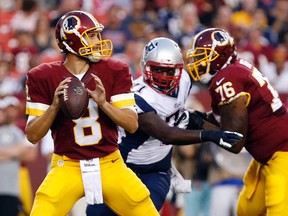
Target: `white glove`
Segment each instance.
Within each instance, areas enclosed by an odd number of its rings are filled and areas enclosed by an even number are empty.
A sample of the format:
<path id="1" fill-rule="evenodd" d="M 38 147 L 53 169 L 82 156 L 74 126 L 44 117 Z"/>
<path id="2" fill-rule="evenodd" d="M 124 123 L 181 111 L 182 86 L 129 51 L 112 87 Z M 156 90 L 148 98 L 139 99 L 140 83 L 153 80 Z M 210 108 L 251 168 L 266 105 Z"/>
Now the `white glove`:
<path id="1" fill-rule="evenodd" d="M 178 171 L 174 165 L 172 163 L 171 172 L 171 188 L 173 192 L 178 193 L 190 193 L 192 190 L 192 184 L 191 180 L 185 180 L 182 176 Z"/>

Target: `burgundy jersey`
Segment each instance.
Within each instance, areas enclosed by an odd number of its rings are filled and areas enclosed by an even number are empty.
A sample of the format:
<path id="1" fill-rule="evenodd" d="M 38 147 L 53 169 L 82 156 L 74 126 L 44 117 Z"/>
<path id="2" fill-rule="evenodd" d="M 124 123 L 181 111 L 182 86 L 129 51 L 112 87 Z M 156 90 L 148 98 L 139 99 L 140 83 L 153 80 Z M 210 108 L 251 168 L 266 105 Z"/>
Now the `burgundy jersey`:
<path id="1" fill-rule="evenodd" d="M 248 125 L 247 140 L 245 147 L 250 154 L 258 161 L 264 163 L 277 151 L 288 151 L 288 114 L 277 93 L 269 83 L 269 82 L 258 70 L 245 60 L 241 59 L 228 66 L 217 73 L 213 79 L 209 90 L 212 100 L 212 108 L 214 114 L 219 115 L 218 107 L 225 104 L 229 103 L 243 94 L 248 96 L 247 106 L 248 114 Z"/>
<path id="2" fill-rule="evenodd" d="M 118 136 L 116 124 L 102 111 L 94 101 L 90 97 L 87 112 L 81 118 L 74 120 L 68 119 L 60 109 L 51 127 L 52 135 L 54 142 L 54 153 L 64 155 L 73 159 L 87 159 L 104 156 L 118 149 L 117 140 Z M 91 75 L 92 73 L 96 75 L 101 79 L 106 91 L 106 99 L 113 105 L 119 108 L 127 107 L 132 108 L 135 104 L 134 96 L 131 91 L 132 81 L 128 65 L 110 58 L 106 60 L 100 60 L 99 62 L 92 64 L 81 80 L 87 88 L 94 90 L 96 85 L 94 80 Z M 61 81 L 68 77 L 74 76 L 64 67 L 62 62 L 52 62 L 54 63 L 42 64 L 34 68 L 28 72 L 26 86 L 27 96 L 26 109 L 26 113 L 31 116 L 41 116 L 49 107 L 52 103 L 55 91 Z"/>

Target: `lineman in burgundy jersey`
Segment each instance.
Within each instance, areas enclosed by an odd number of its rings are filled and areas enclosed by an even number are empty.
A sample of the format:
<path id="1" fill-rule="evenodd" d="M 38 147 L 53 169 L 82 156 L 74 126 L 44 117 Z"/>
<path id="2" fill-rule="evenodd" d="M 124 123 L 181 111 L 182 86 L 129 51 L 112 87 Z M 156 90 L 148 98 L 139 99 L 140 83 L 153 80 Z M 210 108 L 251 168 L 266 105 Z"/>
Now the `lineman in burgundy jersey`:
<path id="1" fill-rule="evenodd" d="M 114 122 L 97 107 L 97 104 L 90 98 L 88 109 L 82 119 L 73 120 L 67 119 L 60 110 L 51 128 L 54 139 L 55 150 L 54 153 L 67 156 L 74 159 L 87 159 L 97 157 L 101 157 L 113 152 L 118 149 L 117 142 L 117 128 Z M 133 95 L 130 91 L 130 87 L 132 83 L 127 65 L 115 60 L 110 59 L 101 61 L 96 64 L 92 64 L 90 68 L 84 76 L 82 80 L 86 87 L 90 89 L 95 89 L 95 83 L 90 74 L 95 74 L 101 79 L 106 91 L 106 97 L 107 101 L 117 102 L 119 108 L 124 107 L 133 107 Z M 55 90 L 59 84 L 64 78 L 74 76 L 64 67 L 62 62 L 56 62 L 52 64 L 44 64 L 34 68 L 28 74 L 27 84 L 29 97 L 26 109 L 28 115 L 41 115 L 51 105 Z M 128 98 L 131 102 L 127 104 Z M 100 124 L 101 128 L 97 125 Z M 123 102 L 124 97 L 125 101 Z"/>
<path id="2" fill-rule="evenodd" d="M 238 57 L 236 47 L 233 39 L 227 31 L 217 28 L 211 28 L 202 31 L 193 38 L 190 49 L 187 52 L 187 57 L 189 62 L 187 66 L 189 72 L 193 79 L 209 85 L 209 91 L 212 101 L 212 108 L 214 115 L 220 123 L 222 129 L 237 131 L 244 135 L 243 139 L 239 141 L 231 148 L 226 150 L 235 153 L 239 153 L 244 146 L 253 158 L 245 174 L 244 181 L 244 187 L 238 199 L 237 212 L 238 216 L 266 215 L 273 216 L 287 215 L 288 209 L 288 171 L 287 167 L 288 161 L 288 113 L 281 101 L 277 92 L 270 84 L 267 78 L 263 76 L 254 66 L 245 60 Z M 233 164 L 227 165 L 233 168 Z"/>
<path id="3" fill-rule="evenodd" d="M 212 106 L 213 112 L 217 115 L 219 115 L 219 107 L 229 103 L 239 97 L 244 96 L 248 98 L 246 106 L 247 106 L 248 120 L 248 129 L 245 147 L 250 154 L 258 161 L 262 163 L 266 163 L 276 151 L 288 151 L 288 140 L 287 127 L 288 117 L 285 106 L 284 106 L 279 98 L 278 94 L 258 70 L 249 63 L 243 59 L 241 59 L 221 70 L 221 73 L 217 73 L 211 82 L 209 91 L 212 99 Z M 263 131 L 269 131 L 269 133 L 265 133 L 263 137 Z"/>

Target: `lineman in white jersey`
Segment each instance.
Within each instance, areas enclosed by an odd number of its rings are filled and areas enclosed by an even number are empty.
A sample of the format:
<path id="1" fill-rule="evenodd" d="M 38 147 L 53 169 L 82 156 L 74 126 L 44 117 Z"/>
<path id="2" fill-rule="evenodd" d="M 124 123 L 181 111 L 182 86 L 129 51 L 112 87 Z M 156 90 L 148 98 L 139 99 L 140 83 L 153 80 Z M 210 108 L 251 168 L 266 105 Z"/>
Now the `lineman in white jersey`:
<path id="1" fill-rule="evenodd" d="M 144 82 L 142 77 L 136 79 L 134 83 L 135 97 L 137 106 L 138 114 L 146 113 L 150 112 L 155 113 L 163 120 L 173 127 L 175 120 L 179 115 L 179 113 L 183 111 L 185 102 L 190 92 L 192 85 L 190 78 L 186 71 L 182 70 L 182 76 L 180 80 L 180 85 L 181 87 L 174 91 L 170 94 L 157 93 L 145 82 Z M 163 144 L 163 140 L 158 139 L 152 136 L 146 136 L 142 137 L 141 135 L 137 136 L 136 137 L 134 133 L 133 137 L 137 146 L 119 144 L 123 150 L 123 155 L 126 159 L 126 163 L 132 166 L 136 165 L 136 168 L 139 164 L 141 169 L 155 170 L 155 163 L 159 163 L 167 157 L 170 162 L 172 145 Z M 164 163 L 160 166 L 162 172 L 170 168 L 170 164 Z M 125 144 L 126 139 L 132 140 L 129 136 L 128 138 L 122 138 Z M 142 138 L 142 142 L 139 142 L 139 138 Z M 140 130 L 139 133 L 143 133 Z"/>
<path id="2" fill-rule="evenodd" d="M 170 39 L 161 37 L 151 40 L 146 46 L 143 52 L 142 63 L 142 76 L 134 81 L 135 100 L 137 105 L 139 129 L 134 134 L 124 133 L 119 145 L 122 156 L 127 165 L 134 171 L 150 191 L 150 195 L 153 202 L 157 209 L 161 209 L 170 188 L 172 145 L 181 145 L 212 141 L 219 145 L 232 146 L 237 140 L 241 139 L 241 134 L 234 133 L 229 131 L 211 130 L 209 129 L 218 129 L 213 126 L 194 113 L 190 113 L 187 129 L 195 129 L 193 130 L 186 130 L 173 126 L 176 120 L 184 110 L 184 105 L 192 87 L 192 82 L 187 72 L 182 69 L 184 64 L 181 51 L 177 43 Z M 97 215 L 115 215 L 106 205 L 88 205 L 86 212 L 88 216 Z M 201 131 L 202 127 L 207 131 Z"/>

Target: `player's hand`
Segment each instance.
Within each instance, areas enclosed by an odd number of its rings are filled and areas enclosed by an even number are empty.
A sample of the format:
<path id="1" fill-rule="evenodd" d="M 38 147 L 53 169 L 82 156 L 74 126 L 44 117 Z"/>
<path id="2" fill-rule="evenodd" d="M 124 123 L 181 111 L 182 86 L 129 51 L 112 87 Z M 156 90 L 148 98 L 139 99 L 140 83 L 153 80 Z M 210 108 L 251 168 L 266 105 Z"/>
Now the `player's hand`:
<path id="1" fill-rule="evenodd" d="M 213 131 L 214 130 L 210 130 L 206 131 L 202 131 L 201 134 L 201 139 L 203 142 L 207 141 L 211 141 L 222 147 L 227 148 L 232 148 L 234 144 L 235 144 L 243 138 L 243 135 L 237 132 L 225 131 L 221 130 L 217 130 Z"/>
<path id="2" fill-rule="evenodd" d="M 60 103 L 59 96 L 63 94 L 64 94 L 64 89 L 67 89 L 69 84 L 70 81 L 71 83 L 71 77 L 68 77 L 66 78 L 60 82 L 58 86 L 55 91 L 53 101 L 51 107 L 55 107 L 56 109 L 60 109 Z"/>
<path id="3" fill-rule="evenodd" d="M 87 88 L 86 88 L 88 92 L 94 101 L 100 106 L 102 106 L 106 101 L 106 94 L 105 89 L 99 77 L 93 74 L 91 74 L 94 79 L 96 85 L 96 89 L 93 91 Z"/>
<path id="4" fill-rule="evenodd" d="M 174 126 L 176 126 L 183 129 L 194 130 L 199 130 L 203 129 L 203 125 L 204 121 L 203 122 L 203 117 L 198 114 L 199 113 L 195 111 L 191 111 L 185 110 L 179 117 L 176 121 L 175 120 Z"/>

